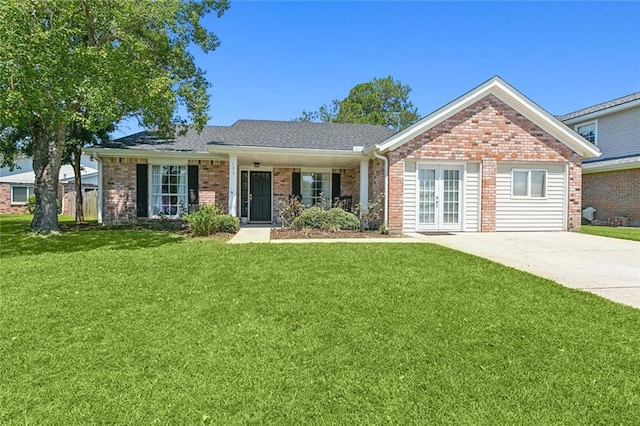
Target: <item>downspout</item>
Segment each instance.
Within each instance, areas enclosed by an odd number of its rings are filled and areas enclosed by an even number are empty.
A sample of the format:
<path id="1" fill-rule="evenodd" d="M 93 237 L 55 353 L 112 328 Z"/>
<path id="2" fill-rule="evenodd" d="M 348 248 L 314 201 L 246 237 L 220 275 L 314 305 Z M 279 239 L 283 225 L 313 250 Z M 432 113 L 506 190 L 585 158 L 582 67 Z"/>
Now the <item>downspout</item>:
<path id="1" fill-rule="evenodd" d="M 98 210 L 97 214 L 98 218 L 98 223 L 101 224 L 103 223 L 103 165 L 102 160 L 98 155 L 94 153 L 93 156 L 97 160 L 98 164 Z"/>
<path id="2" fill-rule="evenodd" d="M 381 155 L 377 152 L 378 146 L 376 145 L 373 151 L 373 155 L 378 159 L 383 160 L 384 164 L 384 195 L 385 199 L 384 204 L 384 220 L 383 225 L 388 231 L 388 206 L 389 198 L 388 200 L 389 179 L 388 175 L 389 175 L 388 171 L 389 169 L 388 160 L 385 156 Z"/>

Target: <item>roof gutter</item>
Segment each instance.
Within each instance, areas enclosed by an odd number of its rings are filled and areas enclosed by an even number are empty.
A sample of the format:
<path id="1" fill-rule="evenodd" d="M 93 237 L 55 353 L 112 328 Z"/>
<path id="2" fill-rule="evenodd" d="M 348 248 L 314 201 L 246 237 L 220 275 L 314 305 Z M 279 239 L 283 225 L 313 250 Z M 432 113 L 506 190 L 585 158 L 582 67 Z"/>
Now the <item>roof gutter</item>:
<path id="1" fill-rule="evenodd" d="M 183 151 L 157 151 L 134 149 L 108 148 L 98 147 L 89 147 L 87 148 L 83 148 L 83 152 L 94 156 L 111 157 L 134 157 L 149 158 L 168 157 L 193 158 L 204 158 L 211 159 L 212 157 L 211 153 L 207 152 Z"/>
<path id="2" fill-rule="evenodd" d="M 373 154 L 375 158 L 382 160 L 384 163 L 384 195 L 385 201 L 383 206 L 384 212 L 384 220 L 383 225 L 385 229 L 388 229 L 388 199 L 389 177 L 389 172 L 388 174 L 389 166 L 388 160 L 385 156 L 381 155 L 377 152 L 379 148 L 378 145 L 375 145 L 375 149 L 373 150 Z"/>
<path id="3" fill-rule="evenodd" d="M 333 156 L 356 157 L 360 157 L 363 152 L 348 150 L 296 148 L 261 147 L 249 146 L 221 146 L 216 145 L 207 147 L 210 153 L 222 153 L 226 154 L 233 153 L 239 154 L 244 153 L 268 153 L 282 155 L 286 154 L 291 155 L 320 156 Z"/>

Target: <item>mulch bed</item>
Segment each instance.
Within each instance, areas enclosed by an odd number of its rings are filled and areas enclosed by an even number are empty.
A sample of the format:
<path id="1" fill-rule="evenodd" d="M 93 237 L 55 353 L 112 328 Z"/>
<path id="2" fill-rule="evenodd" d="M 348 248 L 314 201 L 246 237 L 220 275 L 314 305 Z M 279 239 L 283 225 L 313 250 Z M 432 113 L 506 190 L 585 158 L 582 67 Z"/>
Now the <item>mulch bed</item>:
<path id="1" fill-rule="evenodd" d="M 349 238 L 402 238 L 405 236 L 401 234 L 382 234 L 378 231 L 348 231 L 346 230 L 334 232 L 316 229 L 297 230 L 289 228 L 284 229 L 278 228 L 273 228 L 271 231 L 271 239 L 326 239 Z"/>

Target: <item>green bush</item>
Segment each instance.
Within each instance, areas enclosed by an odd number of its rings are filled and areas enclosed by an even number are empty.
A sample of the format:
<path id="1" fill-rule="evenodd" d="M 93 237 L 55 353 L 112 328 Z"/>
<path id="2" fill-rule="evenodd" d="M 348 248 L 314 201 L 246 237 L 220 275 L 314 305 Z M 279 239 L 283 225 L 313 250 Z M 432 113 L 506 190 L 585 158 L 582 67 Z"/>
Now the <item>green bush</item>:
<path id="1" fill-rule="evenodd" d="M 355 230 L 360 228 L 360 224 L 358 218 L 353 214 L 345 211 L 339 208 L 332 208 L 326 211 L 320 207 L 312 207 L 304 210 L 298 217 L 293 220 L 292 226 L 296 229 L 317 229 L 328 230 L 334 232 L 342 230 Z"/>
<path id="2" fill-rule="evenodd" d="M 360 222 L 357 216 L 340 208 L 330 208 L 326 213 L 328 221 L 330 227 L 334 227 L 338 230 L 356 230 L 360 229 Z"/>
<path id="3" fill-rule="evenodd" d="M 294 219 L 292 223 L 292 227 L 299 230 L 302 229 L 306 229 L 310 228 L 315 229 L 325 229 L 326 225 L 326 215 L 325 210 L 319 207 L 311 207 L 304 210 L 299 216 Z"/>
<path id="4" fill-rule="evenodd" d="M 184 218 L 187 222 L 194 236 L 206 236 L 211 235 L 217 232 L 227 232 L 234 233 L 239 230 L 239 222 L 237 218 L 226 214 L 222 214 L 222 210 L 215 206 L 205 205 L 195 212 L 185 215 Z"/>
<path id="5" fill-rule="evenodd" d="M 240 226 L 238 218 L 231 215 L 225 214 L 221 214 L 215 217 L 215 232 L 234 233 L 238 232 Z"/>

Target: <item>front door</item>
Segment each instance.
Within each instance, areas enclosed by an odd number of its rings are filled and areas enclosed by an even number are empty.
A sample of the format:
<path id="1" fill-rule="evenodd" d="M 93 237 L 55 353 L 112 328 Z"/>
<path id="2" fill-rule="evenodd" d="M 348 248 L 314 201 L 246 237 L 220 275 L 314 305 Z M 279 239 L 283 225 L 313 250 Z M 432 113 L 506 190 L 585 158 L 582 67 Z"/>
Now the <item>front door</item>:
<path id="1" fill-rule="evenodd" d="M 271 209 L 271 172 L 265 171 L 250 171 L 249 186 L 249 220 L 252 222 L 271 222 L 272 218 Z"/>
<path id="2" fill-rule="evenodd" d="M 439 165 L 433 166 L 419 165 L 417 172 L 417 230 L 428 231 L 451 230 L 461 230 L 461 214 L 462 202 L 461 198 L 462 176 L 462 167 L 456 166 L 445 166 Z"/>

